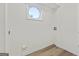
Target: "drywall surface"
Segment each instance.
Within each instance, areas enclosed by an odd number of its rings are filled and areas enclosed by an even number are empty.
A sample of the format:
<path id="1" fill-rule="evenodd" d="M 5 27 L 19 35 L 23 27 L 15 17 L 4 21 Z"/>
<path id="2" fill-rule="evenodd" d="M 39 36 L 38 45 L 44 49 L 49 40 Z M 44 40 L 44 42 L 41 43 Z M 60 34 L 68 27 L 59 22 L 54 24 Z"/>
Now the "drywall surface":
<path id="1" fill-rule="evenodd" d="M 55 33 L 53 30 L 52 26 L 54 26 L 55 22 L 55 16 L 53 11 L 51 11 L 53 10 L 45 6 L 42 6 L 38 4 L 36 5 L 42 8 L 43 14 L 42 12 L 43 16 L 42 14 L 43 17 L 41 19 L 43 20 L 39 21 L 29 20 L 27 17 L 27 10 L 25 4 L 7 4 L 7 10 L 8 8 L 7 15 L 8 15 L 7 18 L 8 18 L 7 21 L 8 21 L 7 28 L 11 30 L 11 33 L 8 37 L 6 41 L 7 41 L 7 45 L 6 43 L 7 48 L 6 48 L 10 55 L 26 55 L 38 50 L 46 47 L 52 44 L 53 44 L 54 40 L 52 39 L 55 39 L 54 33 Z"/>
<path id="2" fill-rule="evenodd" d="M 0 3 L 0 53 L 4 52 L 5 47 L 4 43 L 5 45 L 5 32 L 4 34 L 5 30 L 4 28 L 5 28 L 4 24 L 5 26 L 5 22 L 4 18 L 5 20 L 4 14 L 5 10 L 4 12 L 4 5 L 6 4 Z"/>
<path id="3" fill-rule="evenodd" d="M 78 18 L 79 17 L 78 12 L 79 12 L 78 8 L 78 4 L 77 4 L 71 3 L 73 4 L 58 4 L 62 6 L 58 9 L 57 14 L 57 25 L 58 29 L 57 34 L 57 38 L 55 42 L 57 46 L 58 46 L 65 49 L 66 50 L 71 52 L 77 55 L 79 55 L 79 46 L 78 42 L 79 44 L 79 39 L 77 38 L 78 34 L 77 28 L 78 30 L 77 26 Z"/>

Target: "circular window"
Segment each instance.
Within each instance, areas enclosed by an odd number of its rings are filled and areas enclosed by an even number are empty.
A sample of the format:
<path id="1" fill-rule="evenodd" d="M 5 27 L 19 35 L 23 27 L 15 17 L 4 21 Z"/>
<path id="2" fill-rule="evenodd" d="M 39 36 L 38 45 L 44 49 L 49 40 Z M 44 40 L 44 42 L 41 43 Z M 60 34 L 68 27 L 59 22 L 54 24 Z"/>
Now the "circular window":
<path id="1" fill-rule="evenodd" d="M 38 8 L 34 7 L 30 7 L 29 10 L 29 15 L 32 19 L 36 19 L 40 17 L 40 12 Z"/>

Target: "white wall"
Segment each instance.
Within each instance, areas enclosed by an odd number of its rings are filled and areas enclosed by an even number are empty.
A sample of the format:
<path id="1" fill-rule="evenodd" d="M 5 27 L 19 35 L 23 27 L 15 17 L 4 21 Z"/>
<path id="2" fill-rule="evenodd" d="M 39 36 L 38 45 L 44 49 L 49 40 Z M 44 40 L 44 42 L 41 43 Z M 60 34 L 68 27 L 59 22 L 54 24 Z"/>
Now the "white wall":
<path id="1" fill-rule="evenodd" d="M 55 42 L 57 46 L 58 46 L 67 50 L 68 51 L 69 51 L 77 55 L 79 55 L 79 38 L 77 38 L 78 34 L 77 28 L 78 16 L 79 18 L 78 12 L 79 12 L 77 4 L 75 4 L 71 3 L 73 4 L 58 4 L 62 6 L 58 9 L 57 14 L 57 25 L 58 29 L 57 34 L 57 38 Z"/>
<path id="2" fill-rule="evenodd" d="M 77 14 L 78 14 L 77 18 L 78 16 L 77 23 L 78 24 L 77 27 L 78 29 L 77 30 L 78 38 L 77 36 L 78 42 L 78 48 L 79 46 L 79 10 Z M 78 11 L 79 9 L 79 3 L 78 5 Z"/>
<path id="3" fill-rule="evenodd" d="M 5 14 L 4 8 L 5 10 L 4 5 L 3 3 L 0 3 L 0 53 L 1 53 L 5 51 L 5 29 L 4 31 L 5 27 L 4 24 L 5 26 L 5 21 L 4 18 L 5 20 L 4 12 Z"/>
<path id="4" fill-rule="evenodd" d="M 8 40 L 6 40 L 7 42 L 6 47 L 7 45 L 7 50 L 10 54 L 11 55 L 26 55 L 33 52 L 48 46 L 52 44 L 53 44 L 54 39 L 53 41 L 54 38 L 55 40 L 54 31 L 50 28 L 54 25 L 55 21 L 55 16 L 52 11 L 53 10 L 45 6 L 41 6 L 40 4 L 39 8 L 40 6 L 43 10 L 44 14 L 42 20 L 43 21 L 36 21 L 28 20 L 26 16 L 27 12 L 26 13 L 26 8 L 24 4 L 8 4 L 7 8 L 8 10 L 8 16 L 7 14 L 8 20 L 7 18 L 8 24 L 7 23 L 9 29 L 10 28 L 11 30 L 11 35 L 7 37 L 10 37 L 6 39 Z M 24 51 L 22 51 L 22 46 L 24 45 L 26 46 L 26 50 Z"/>

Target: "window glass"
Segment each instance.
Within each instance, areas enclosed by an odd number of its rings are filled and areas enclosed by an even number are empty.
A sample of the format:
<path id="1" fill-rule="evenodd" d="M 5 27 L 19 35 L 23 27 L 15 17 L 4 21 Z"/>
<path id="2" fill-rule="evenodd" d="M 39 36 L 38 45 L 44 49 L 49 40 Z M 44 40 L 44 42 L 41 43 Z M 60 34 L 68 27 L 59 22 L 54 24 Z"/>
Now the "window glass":
<path id="1" fill-rule="evenodd" d="M 40 17 L 40 12 L 38 8 L 34 7 L 30 7 L 29 10 L 29 16 L 33 18 L 34 19 L 36 19 Z"/>

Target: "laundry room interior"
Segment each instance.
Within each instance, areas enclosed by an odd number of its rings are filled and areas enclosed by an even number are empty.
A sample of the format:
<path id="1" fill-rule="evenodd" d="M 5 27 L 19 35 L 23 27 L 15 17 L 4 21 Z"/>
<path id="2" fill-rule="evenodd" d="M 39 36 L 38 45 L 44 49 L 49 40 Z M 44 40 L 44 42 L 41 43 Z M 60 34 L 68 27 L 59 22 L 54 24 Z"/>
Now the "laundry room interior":
<path id="1" fill-rule="evenodd" d="M 0 3 L 0 56 L 79 56 L 79 3 Z"/>

